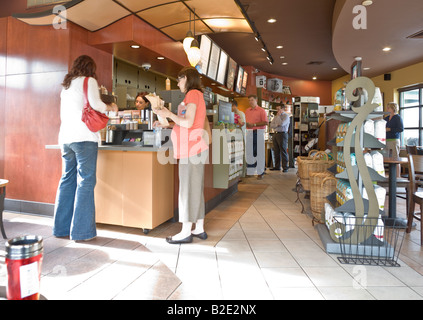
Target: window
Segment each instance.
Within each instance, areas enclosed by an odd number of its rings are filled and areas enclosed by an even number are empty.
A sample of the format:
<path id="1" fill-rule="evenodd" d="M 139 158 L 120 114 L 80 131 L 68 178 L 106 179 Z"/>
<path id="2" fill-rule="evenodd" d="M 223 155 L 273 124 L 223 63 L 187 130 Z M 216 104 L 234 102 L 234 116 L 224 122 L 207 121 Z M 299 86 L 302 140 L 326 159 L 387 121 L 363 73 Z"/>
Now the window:
<path id="1" fill-rule="evenodd" d="M 405 88 L 399 90 L 400 96 L 400 115 L 403 121 L 404 125 L 404 132 L 402 133 L 401 146 L 410 145 L 414 145 L 421 146 L 423 141 L 423 84 L 422 84 L 411 87 Z"/>
<path id="2" fill-rule="evenodd" d="M 71 0 L 27 0 L 27 7 L 40 6 L 44 5 L 57 4 L 68 2 Z"/>

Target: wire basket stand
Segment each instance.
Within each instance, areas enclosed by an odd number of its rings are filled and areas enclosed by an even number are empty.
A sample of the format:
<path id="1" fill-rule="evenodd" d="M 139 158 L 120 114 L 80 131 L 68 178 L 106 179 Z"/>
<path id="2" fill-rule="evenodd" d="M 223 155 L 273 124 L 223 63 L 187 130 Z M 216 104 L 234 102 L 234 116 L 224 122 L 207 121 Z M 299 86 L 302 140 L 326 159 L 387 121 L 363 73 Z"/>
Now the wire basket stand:
<path id="1" fill-rule="evenodd" d="M 396 219 L 385 218 L 381 224 L 381 218 L 367 218 L 373 220 L 369 225 L 363 224 L 361 225 L 356 223 L 356 219 L 345 219 L 335 222 L 336 226 L 340 233 L 339 241 L 341 254 L 338 260 L 343 264 L 370 265 L 392 267 L 400 267 L 398 261 L 399 255 L 403 242 L 405 233 L 405 229 L 396 224 Z M 357 240 L 370 233 L 370 237 L 360 243 Z"/>

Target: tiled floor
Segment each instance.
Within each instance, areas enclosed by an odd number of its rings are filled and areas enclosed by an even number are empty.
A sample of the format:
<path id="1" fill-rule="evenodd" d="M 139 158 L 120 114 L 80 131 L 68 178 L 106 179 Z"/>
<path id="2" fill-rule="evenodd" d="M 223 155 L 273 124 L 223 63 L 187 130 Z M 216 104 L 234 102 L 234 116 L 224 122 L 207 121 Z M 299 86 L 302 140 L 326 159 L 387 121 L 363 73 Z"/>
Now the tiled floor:
<path id="1" fill-rule="evenodd" d="M 423 249 L 420 245 L 419 231 L 415 230 L 406 237 L 401 251 L 399 268 L 391 267 L 344 265 L 339 263 L 336 255 L 329 255 L 324 251 L 318 234 L 312 225 L 310 214 L 301 214 L 301 204 L 295 203 L 296 195 L 292 190 L 295 184 L 296 176 L 293 169 L 287 174 L 270 172 L 260 181 L 250 177 L 239 185 L 239 192 L 208 214 L 206 218 L 206 227 L 209 237 L 205 242 L 196 238 L 191 245 L 169 245 L 164 240 L 166 236 L 177 233 L 181 226 L 177 223 L 166 223 L 145 236 L 140 230 L 102 225 L 98 227 L 99 235 L 94 241 L 79 244 L 67 239 L 58 239 L 51 236 L 52 218 L 28 216 L 5 213 L 5 225 L 9 237 L 25 234 L 35 234 L 44 236 L 45 249 L 41 285 L 42 294 L 49 299 L 269 299 L 377 299 L 423 299 Z M 0 286 L 5 285 L 5 267 L 0 263 Z M 398 211 L 404 212 L 404 201 L 398 200 Z M 4 240 L 0 245 L 0 249 L 4 249 Z M 307 210 L 310 204 L 305 200 Z"/>

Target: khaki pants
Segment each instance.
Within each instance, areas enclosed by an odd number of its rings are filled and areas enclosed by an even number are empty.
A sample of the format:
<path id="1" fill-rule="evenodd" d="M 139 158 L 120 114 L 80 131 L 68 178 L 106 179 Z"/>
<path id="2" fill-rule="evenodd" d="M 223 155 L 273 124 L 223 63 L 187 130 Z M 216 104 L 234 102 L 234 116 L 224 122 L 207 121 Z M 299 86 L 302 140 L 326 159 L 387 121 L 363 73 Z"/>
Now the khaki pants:
<path id="1" fill-rule="evenodd" d="M 397 158 L 399 157 L 400 147 L 400 140 L 398 139 L 394 140 L 387 140 L 386 143 L 386 156 L 389 157 Z"/>
<path id="2" fill-rule="evenodd" d="M 195 223 L 199 220 L 205 218 L 204 184 L 204 170 L 209 151 L 207 150 L 202 153 L 197 157 L 193 157 L 186 159 L 180 159 L 179 164 L 179 223 L 189 222 Z"/>

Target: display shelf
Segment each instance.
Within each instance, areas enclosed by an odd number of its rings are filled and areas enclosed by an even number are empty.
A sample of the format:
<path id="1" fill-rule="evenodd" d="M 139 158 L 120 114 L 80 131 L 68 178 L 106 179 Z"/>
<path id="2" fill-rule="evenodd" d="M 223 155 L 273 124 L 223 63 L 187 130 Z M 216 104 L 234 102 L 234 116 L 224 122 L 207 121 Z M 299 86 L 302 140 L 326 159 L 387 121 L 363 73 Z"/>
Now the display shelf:
<path id="1" fill-rule="evenodd" d="M 244 168 L 244 139 L 242 131 L 243 130 L 237 129 L 231 131 L 226 129 L 221 129 L 220 134 L 213 134 L 213 186 L 214 188 L 223 189 L 227 189 L 233 181 L 241 176 Z"/>
<path id="2" fill-rule="evenodd" d="M 373 136 L 364 132 L 364 122 L 370 119 L 375 119 L 383 117 L 384 112 L 368 111 L 374 106 L 367 104 L 360 108 L 349 111 L 350 110 L 335 111 L 328 115 L 328 118 L 338 120 L 344 123 L 350 123 L 351 126 L 346 127 L 347 131 L 341 127 L 340 137 L 338 136 L 334 139 L 330 141 L 330 145 L 344 148 L 346 143 L 345 138 L 348 134 L 351 134 L 350 147 L 353 154 L 357 147 L 365 149 L 382 149 L 386 146 Z M 370 182 L 386 182 L 387 178 L 381 175 L 372 168 L 365 165 L 364 166 L 352 165 L 352 177 L 348 175 L 349 170 L 345 169 L 341 172 L 337 174 L 337 165 L 327 170 L 335 174 L 335 178 L 352 182 L 352 179 L 357 180 L 355 186 L 359 186 L 357 190 L 363 195 L 363 191 L 364 185 L 362 176 L 359 170 L 367 170 L 368 174 L 366 177 L 370 177 Z M 356 199 L 350 200 L 341 205 L 337 201 L 337 191 L 326 198 L 335 212 L 342 213 L 356 214 Z M 360 212 L 360 217 L 362 213 L 366 215 L 369 213 L 369 200 L 365 199 L 361 196 L 363 199 L 364 212 Z M 360 138 L 358 142 L 356 140 L 356 134 L 355 130 L 359 130 Z M 331 237 L 336 242 L 334 231 L 330 230 Z M 378 214 L 383 215 L 385 211 L 379 210 Z M 352 134 L 350 130 L 354 130 Z M 337 142 L 340 138 L 341 141 Z M 355 118 L 359 115 L 359 118 Z"/>
<path id="3" fill-rule="evenodd" d="M 386 145 L 378 140 L 373 136 L 367 133 L 364 133 L 363 136 L 363 146 L 364 148 L 375 149 L 383 149 L 387 146 Z M 338 142 L 336 145 L 340 147 L 344 147 L 344 141 L 340 141 L 342 142 Z M 355 133 L 352 137 L 352 143 L 355 139 Z"/>
<path id="4" fill-rule="evenodd" d="M 334 192 L 328 196 L 326 198 L 328 202 L 336 212 L 345 213 L 354 213 L 355 211 L 355 205 L 354 200 L 350 200 L 345 203 L 342 206 L 336 199 L 336 191 Z M 364 201 L 364 208 L 365 214 L 367 214 L 369 209 L 369 202 L 367 199 L 363 199 Z M 379 209 L 379 212 L 382 216 L 384 213 L 384 211 L 380 210 Z"/>
<path id="5" fill-rule="evenodd" d="M 320 98 L 316 97 L 294 97 L 293 116 L 293 125 L 294 123 L 292 138 L 293 151 L 294 157 L 303 156 L 307 154 L 305 147 L 310 140 L 313 133 L 317 128 L 319 119 L 318 116 L 318 109 L 320 101 Z"/>
<path id="6" fill-rule="evenodd" d="M 370 167 L 366 167 L 368 168 L 371 180 L 377 182 L 387 182 L 388 180 L 387 178 L 381 175 L 372 168 Z M 348 175 L 346 170 L 342 171 L 344 172 L 338 173 L 334 176 L 339 179 L 345 179 L 345 180 L 349 179 Z M 359 171 L 357 166 L 353 166 L 354 178 L 357 180 L 359 177 Z"/>

